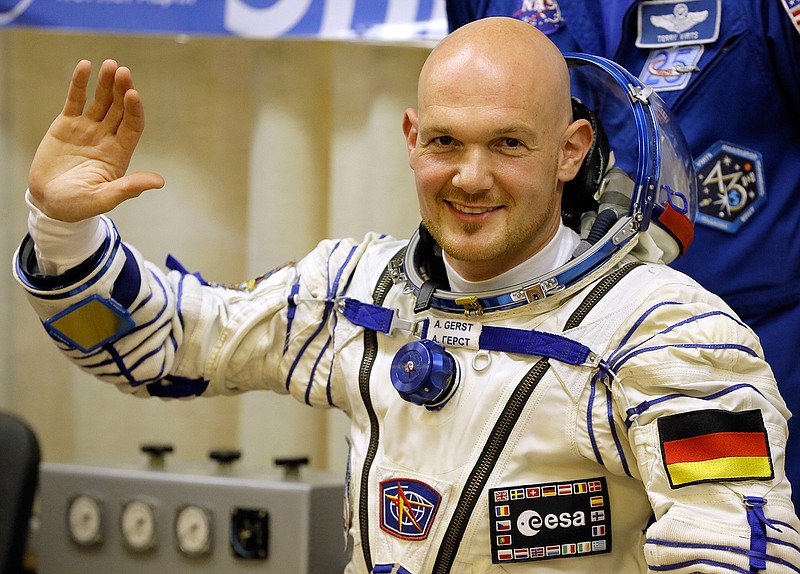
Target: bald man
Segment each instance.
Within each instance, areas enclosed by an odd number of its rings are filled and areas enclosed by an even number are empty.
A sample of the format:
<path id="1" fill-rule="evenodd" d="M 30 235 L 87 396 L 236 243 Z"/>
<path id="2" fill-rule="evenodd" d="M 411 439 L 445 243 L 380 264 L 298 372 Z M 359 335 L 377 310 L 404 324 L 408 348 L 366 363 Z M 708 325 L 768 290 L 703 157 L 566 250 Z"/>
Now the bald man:
<path id="1" fill-rule="evenodd" d="M 142 105 L 128 70 L 104 61 L 92 101 L 86 106 L 89 63 L 77 64 L 65 105 L 37 151 L 30 174 L 29 231 L 15 257 L 15 274 L 51 335 L 74 363 L 138 397 L 222 396 L 260 388 L 290 395 L 312 406 L 342 409 L 351 419 L 347 527 L 354 544 L 347 573 L 620 572 L 796 572 L 800 560 L 798 524 L 783 471 L 787 412 L 754 334 L 715 296 L 663 263 L 658 238 L 642 231 L 574 281 L 545 293 L 555 271 L 569 265 L 581 237 L 561 222 L 560 199 L 595 141 L 590 121 L 572 118 L 566 61 L 543 35 L 520 21 L 498 17 L 462 27 L 434 48 L 420 75 L 417 109 L 406 110 L 402 123 L 424 223 L 408 242 L 372 233 L 360 240 L 323 241 L 309 256 L 235 288 L 210 285 L 180 270 L 163 272 L 123 242 L 105 211 L 164 182 L 156 173 L 124 174 L 143 127 Z"/>

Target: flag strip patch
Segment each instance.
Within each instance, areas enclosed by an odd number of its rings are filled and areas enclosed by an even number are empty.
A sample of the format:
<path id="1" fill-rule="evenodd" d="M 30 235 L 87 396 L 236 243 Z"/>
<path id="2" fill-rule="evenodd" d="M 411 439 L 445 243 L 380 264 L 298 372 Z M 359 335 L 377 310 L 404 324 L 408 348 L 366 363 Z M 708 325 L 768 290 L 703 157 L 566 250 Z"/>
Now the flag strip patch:
<path id="1" fill-rule="evenodd" d="M 658 426 L 664 463 L 671 486 L 676 488 L 704 482 L 749 480 L 758 479 L 768 480 L 774 478 L 774 474 L 767 434 L 760 410 L 737 412 L 717 410 L 704 410 L 662 417 L 658 421 Z"/>

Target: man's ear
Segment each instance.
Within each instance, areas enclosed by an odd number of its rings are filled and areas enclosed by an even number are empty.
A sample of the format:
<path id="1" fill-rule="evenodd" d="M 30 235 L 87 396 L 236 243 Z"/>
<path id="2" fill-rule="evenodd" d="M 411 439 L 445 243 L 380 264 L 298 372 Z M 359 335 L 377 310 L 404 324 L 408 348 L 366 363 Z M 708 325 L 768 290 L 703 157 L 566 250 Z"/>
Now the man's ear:
<path id="1" fill-rule="evenodd" d="M 418 115 L 416 110 L 412 108 L 408 108 L 405 112 L 402 124 L 402 128 L 406 140 L 408 153 L 410 157 L 416 147 L 418 134 Z"/>
<path id="2" fill-rule="evenodd" d="M 586 155 L 591 147 L 593 140 L 593 131 L 590 123 L 585 119 L 578 119 L 568 126 L 564 133 L 560 153 L 560 158 L 558 174 L 558 179 L 563 182 L 572 180 L 578 172 Z"/>

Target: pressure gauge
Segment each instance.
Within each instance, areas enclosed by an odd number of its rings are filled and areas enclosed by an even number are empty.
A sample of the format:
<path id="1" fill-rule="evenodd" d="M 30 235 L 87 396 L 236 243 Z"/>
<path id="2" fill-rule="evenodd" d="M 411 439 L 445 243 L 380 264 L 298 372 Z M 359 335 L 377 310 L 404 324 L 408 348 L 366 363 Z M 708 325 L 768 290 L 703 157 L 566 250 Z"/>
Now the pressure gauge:
<path id="1" fill-rule="evenodd" d="M 146 551 L 155 547 L 156 537 L 156 524 L 154 506 L 143 499 L 132 499 L 123 505 L 120 517 L 120 527 L 123 540 L 129 549 L 138 552 Z"/>
<path id="2" fill-rule="evenodd" d="M 69 535 L 72 541 L 81 546 L 92 546 L 102 542 L 103 520 L 102 504 L 99 499 L 87 494 L 79 494 L 69 498 L 67 509 L 67 526 Z"/>
<path id="3" fill-rule="evenodd" d="M 188 556 L 201 556 L 211 551 L 213 527 L 211 513 L 206 509 L 198 505 L 188 504 L 177 509 L 175 523 L 175 534 L 179 550 Z"/>

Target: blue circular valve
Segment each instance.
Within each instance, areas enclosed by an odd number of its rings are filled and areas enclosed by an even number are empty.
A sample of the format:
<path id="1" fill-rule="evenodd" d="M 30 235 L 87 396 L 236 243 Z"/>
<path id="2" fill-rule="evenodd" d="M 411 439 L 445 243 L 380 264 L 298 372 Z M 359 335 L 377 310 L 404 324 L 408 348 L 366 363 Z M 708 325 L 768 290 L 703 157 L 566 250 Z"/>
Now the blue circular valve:
<path id="1" fill-rule="evenodd" d="M 455 361 L 446 351 L 443 346 L 430 340 L 411 341 L 399 349 L 392 362 L 390 377 L 393 385 L 404 400 L 427 407 L 435 405 L 447 397 L 455 378 Z"/>

